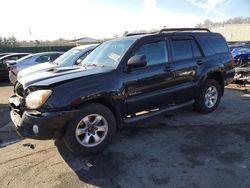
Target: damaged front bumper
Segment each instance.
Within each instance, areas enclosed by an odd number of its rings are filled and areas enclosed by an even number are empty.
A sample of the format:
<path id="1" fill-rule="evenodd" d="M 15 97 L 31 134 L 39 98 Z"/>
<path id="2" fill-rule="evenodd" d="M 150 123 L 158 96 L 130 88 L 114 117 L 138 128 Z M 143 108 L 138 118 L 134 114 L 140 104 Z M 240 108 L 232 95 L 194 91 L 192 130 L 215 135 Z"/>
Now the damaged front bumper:
<path id="1" fill-rule="evenodd" d="M 28 138 L 44 140 L 45 139 L 55 139 L 59 138 L 63 135 L 64 129 L 65 126 L 78 111 L 78 110 L 63 111 L 55 112 L 48 112 L 42 113 L 38 111 L 34 110 L 27 111 L 21 111 L 19 107 L 18 106 L 18 99 L 15 100 L 15 96 L 13 96 L 10 100 L 10 113 L 11 119 L 14 124 L 19 135 Z"/>

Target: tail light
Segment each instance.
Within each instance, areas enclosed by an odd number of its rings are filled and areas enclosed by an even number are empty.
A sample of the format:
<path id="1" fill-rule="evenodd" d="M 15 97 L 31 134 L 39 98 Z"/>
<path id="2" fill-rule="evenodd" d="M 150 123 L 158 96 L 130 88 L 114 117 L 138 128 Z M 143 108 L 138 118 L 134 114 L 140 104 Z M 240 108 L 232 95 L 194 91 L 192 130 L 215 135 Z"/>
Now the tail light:
<path id="1" fill-rule="evenodd" d="M 233 56 L 231 52 L 231 65 L 234 69 L 236 66 L 235 61 Z"/>

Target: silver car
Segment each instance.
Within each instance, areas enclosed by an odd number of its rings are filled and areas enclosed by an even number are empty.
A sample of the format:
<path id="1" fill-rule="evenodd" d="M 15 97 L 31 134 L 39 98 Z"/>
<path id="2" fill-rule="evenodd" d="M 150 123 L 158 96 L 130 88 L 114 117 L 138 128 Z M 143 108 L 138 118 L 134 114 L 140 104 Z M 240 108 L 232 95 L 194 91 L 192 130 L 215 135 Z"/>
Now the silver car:
<path id="1" fill-rule="evenodd" d="M 70 67 L 76 65 L 77 65 L 92 51 L 99 45 L 95 44 L 93 45 L 88 45 L 78 46 L 73 48 L 66 52 L 58 58 L 53 62 L 48 62 L 41 64 L 35 65 L 22 70 L 18 73 L 18 79 L 25 76 L 39 72 L 46 71 L 54 68 L 61 67 Z"/>
<path id="2" fill-rule="evenodd" d="M 6 61 L 9 71 L 9 78 L 12 84 L 13 82 L 13 85 L 16 81 L 18 72 L 24 69 L 33 65 L 41 64 L 47 62 L 51 61 L 51 62 L 58 58 L 59 56 L 63 54 L 63 52 L 40 52 L 42 53 L 31 54 L 15 61 L 16 60 Z"/>

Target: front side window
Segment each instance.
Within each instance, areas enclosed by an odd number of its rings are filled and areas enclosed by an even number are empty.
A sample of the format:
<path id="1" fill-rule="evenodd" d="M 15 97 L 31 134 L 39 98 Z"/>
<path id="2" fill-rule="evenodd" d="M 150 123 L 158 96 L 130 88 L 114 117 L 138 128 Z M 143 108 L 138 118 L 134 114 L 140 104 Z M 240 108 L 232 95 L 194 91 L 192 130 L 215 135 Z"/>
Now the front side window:
<path id="1" fill-rule="evenodd" d="M 122 58 L 127 51 L 130 46 L 135 42 L 135 39 L 124 38 L 122 39 L 116 39 L 105 42 L 99 46 L 84 59 L 81 63 L 81 65 L 86 66 L 105 66 L 112 67 L 116 69 L 118 66 Z"/>
<path id="2" fill-rule="evenodd" d="M 39 63 L 43 63 L 49 61 L 50 60 L 50 56 L 48 55 L 44 55 L 39 57 L 35 60 L 35 61 Z"/>
<path id="3" fill-rule="evenodd" d="M 146 57 L 147 62 L 147 66 L 155 65 L 164 63 L 168 62 L 168 55 L 165 41 L 158 41 L 160 42 L 156 42 L 142 45 L 135 53 L 135 55 L 145 55 Z"/>

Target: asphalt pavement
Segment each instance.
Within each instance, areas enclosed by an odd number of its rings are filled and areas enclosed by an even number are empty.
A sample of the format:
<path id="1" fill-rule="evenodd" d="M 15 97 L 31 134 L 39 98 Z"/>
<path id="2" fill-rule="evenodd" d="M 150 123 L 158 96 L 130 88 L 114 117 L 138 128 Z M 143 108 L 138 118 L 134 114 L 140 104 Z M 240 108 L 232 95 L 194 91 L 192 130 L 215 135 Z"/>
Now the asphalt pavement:
<path id="1" fill-rule="evenodd" d="M 228 187 L 250 187 L 250 181 L 249 177 L 250 171 L 250 95 L 249 88 L 231 85 L 227 88 L 218 110 L 211 114 L 202 115 L 192 110 L 192 106 L 178 110 L 131 125 L 119 131 L 109 146 L 100 154 L 88 157 L 78 157 L 71 154 L 60 141 L 41 141 L 21 138 L 15 132 L 9 118 L 8 105 L 8 98 L 12 93 L 12 86 L 6 84 L 0 86 L 0 187 L 124 187 L 192 187 L 196 188 L 201 187 Z"/>

